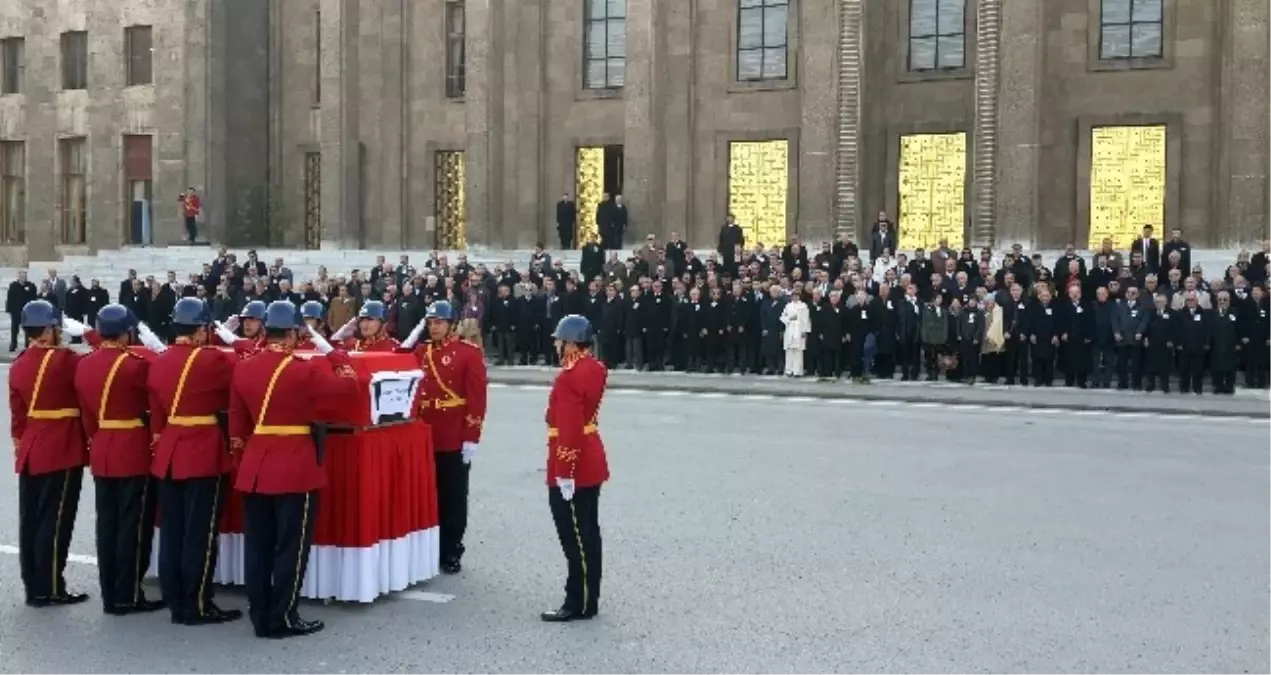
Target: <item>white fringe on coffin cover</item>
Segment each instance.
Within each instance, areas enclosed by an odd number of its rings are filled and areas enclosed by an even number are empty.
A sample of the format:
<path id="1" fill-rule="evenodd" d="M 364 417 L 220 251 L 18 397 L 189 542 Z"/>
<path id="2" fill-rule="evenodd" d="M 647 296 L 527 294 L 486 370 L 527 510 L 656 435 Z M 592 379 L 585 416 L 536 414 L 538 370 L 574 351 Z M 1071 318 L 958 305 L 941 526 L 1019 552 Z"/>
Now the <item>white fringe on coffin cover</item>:
<path id="1" fill-rule="evenodd" d="M 326 545 L 312 547 L 301 594 L 305 598 L 321 600 L 331 598 L 339 601 L 370 603 L 381 595 L 403 590 L 412 585 L 436 577 L 439 573 L 439 527 L 409 533 L 398 539 L 381 541 L 371 547 L 349 548 Z M 224 533 L 219 535 L 219 554 L 213 581 L 220 584 L 245 585 L 245 536 L 240 533 Z M 148 576 L 157 576 L 161 529 L 157 528 Z"/>

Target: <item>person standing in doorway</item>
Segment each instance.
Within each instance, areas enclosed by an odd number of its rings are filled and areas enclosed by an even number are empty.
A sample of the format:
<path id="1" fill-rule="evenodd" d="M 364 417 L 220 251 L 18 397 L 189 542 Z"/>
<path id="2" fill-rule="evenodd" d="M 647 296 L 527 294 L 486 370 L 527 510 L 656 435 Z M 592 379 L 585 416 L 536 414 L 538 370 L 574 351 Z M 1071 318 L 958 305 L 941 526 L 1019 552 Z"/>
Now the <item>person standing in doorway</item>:
<path id="1" fill-rule="evenodd" d="M 201 202 L 199 197 L 196 192 L 194 187 L 188 187 L 186 191 L 177 199 L 181 205 L 185 224 L 188 243 L 192 245 L 195 243 L 197 235 L 197 225 L 196 221 L 201 212 Z"/>
<path id="2" fill-rule="evenodd" d="M 556 204 L 556 219 L 561 248 L 565 250 L 573 249 L 575 242 L 575 230 L 577 214 L 576 204 L 566 192 Z"/>

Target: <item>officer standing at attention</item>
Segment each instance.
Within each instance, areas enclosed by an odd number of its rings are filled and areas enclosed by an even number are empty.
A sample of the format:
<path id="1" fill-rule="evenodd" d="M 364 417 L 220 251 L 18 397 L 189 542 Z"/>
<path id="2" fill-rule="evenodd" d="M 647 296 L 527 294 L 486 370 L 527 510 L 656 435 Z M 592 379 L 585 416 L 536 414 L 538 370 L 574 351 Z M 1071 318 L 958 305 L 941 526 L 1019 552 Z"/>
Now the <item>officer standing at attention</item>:
<path id="1" fill-rule="evenodd" d="M 548 428 L 547 482 L 549 489 L 549 504 L 560 542 L 568 564 L 564 603 L 558 609 L 541 614 L 542 621 L 561 622 L 592 618 L 597 614 L 601 580 L 602 550 L 598 514 L 598 502 L 601 486 L 609 477 L 606 455 L 598 430 L 598 413 L 606 386 L 607 370 L 590 352 L 594 336 L 590 323 L 580 315 L 569 315 L 562 318 L 553 334 L 561 366 L 550 393 L 546 417 Z"/>
<path id="2" fill-rule="evenodd" d="M 154 450 L 151 474 L 159 480 L 159 508 L 163 515 L 159 546 L 159 572 L 161 589 L 174 623 L 185 625 L 218 624 L 242 618 L 241 610 L 221 610 L 213 601 L 213 578 L 219 550 L 218 524 L 224 509 L 228 479 L 234 463 L 229 444 L 217 416 L 228 408 L 230 379 L 237 357 L 208 345 L 212 315 L 203 301 L 191 297 L 178 300 L 171 315 L 175 343 L 152 360 L 148 381 Z"/>
<path id="3" fill-rule="evenodd" d="M 233 347 L 239 358 L 248 356 L 264 348 L 265 338 L 263 326 L 266 310 L 266 303 L 256 300 L 247 303 L 240 312 L 239 316 L 230 318 L 229 323 L 235 325 L 225 325 L 215 321 L 215 339 L 211 342 Z M 241 337 L 232 331 L 241 329 Z"/>
<path id="4" fill-rule="evenodd" d="M 276 301 L 268 305 L 265 326 L 267 344 L 262 351 L 236 365 L 230 397 L 230 434 L 232 447 L 243 453 L 235 488 L 244 493 L 245 540 L 245 571 L 250 616 L 257 638 L 284 638 L 315 633 L 324 628 L 323 622 L 302 620 L 296 610 L 317 519 L 318 492 L 328 481 L 322 465 L 322 449 L 315 441 L 311 426 L 316 422 L 314 401 L 321 397 L 352 400 L 359 386 L 346 351 L 333 349 L 323 338 L 313 337 L 326 358 L 299 359 L 292 355 L 303 325 L 295 306 L 288 301 Z"/>
<path id="5" fill-rule="evenodd" d="M 151 353 L 130 349 L 131 332 L 141 327 L 132 312 L 122 305 L 108 304 L 97 314 L 97 332 L 102 338 L 95 351 L 81 359 L 74 381 L 80 406 L 82 426 L 90 444 L 90 465 L 94 478 L 96 502 L 96 539 L 102 603 L 105 613 L 115 615 L 156 611 L 166 606 L 162 601 L 147 601 L 141 584 L 150 562 L 154 532 L 157 497 L 156 481 L 151 477 L 151 437 L 146 420 L 149 408 L 147 385 Z"/>
<path id="6" fill-rule="evenodd" d="M 15 471 L 18 475 L 20 532 L 19 537 L 20 568 L 28 606 L 42 607 L 83 603 L 89 595 L 67 591 L 64 574 L 88 454 L 74 384 L 75 370 L 82 357 L 61 345 L 61 316 L 47 300 L 33 300 L 22 307 L 21 324 L 29 347 L 13 362 L 9 375 L 11 434 L 16 453 Z"/>
<path id="7" fill-rule="evenodd" d="M 383 302 L 371 300 L 365 303 L 356 317 L 340 328 L 331 338 L 332 344 L 341 344 L 350 352 L 392 352 L 398 348 L 399 342 L 386 334 L 385 329 L 387 318 L 387 310 Z M 357 337 L 348 337 L 353 330 L 357 333 Z"/>
<path id="8" fill-rule="evenodd" d="M 307 329 L 311 329 L 320 335 L 324 332 L 323 321 L 325 308 L 320 301 L 307 301 L 301 307 L 301 315 Z M 301 340 L 296 347 L 297 351 L 313 351 L 317 349 L 317 345 L 306 329 L 301 335 Z"/>
<path id="9" fill-rule="evenodd" d="M 434 445 L 440 533 L 440 568 L 443 573 L 455 574 L 461 571 L 461 559 L 464 553 L 463 538 L 466 530 L 470 465 L 479 445 L 486 410 L 488 384 L 485 360 L 480 348 L 459 339 L 452 331 L 454 312 L 449 301 L 439 300 L 428 307 L 422 325 L 416 327 L 399 351 L 415 351 L 425 373 L 420 417 L 431 426 Z M 415 348 L 414 343 L 425 326 L 428 333 L 428 343 Z"/>

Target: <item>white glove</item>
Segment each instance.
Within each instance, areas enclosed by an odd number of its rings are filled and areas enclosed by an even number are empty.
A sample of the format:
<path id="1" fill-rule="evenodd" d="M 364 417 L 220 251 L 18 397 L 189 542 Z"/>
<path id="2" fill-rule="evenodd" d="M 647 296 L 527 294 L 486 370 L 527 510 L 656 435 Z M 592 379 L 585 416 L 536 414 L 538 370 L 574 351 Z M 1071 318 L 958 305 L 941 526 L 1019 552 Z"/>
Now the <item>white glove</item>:
<path id="1" fill-rule="evenodd" d="M 466 464 L 470 464 L 478 449 L 478 444 L 473 442 L 463 442 L 461 451 L 464 463 Z"/>
<path id="2" fill-rule="evenodd" d="M 218 337 L 227 345 L 232 345 L 239 338 L 223 324 L 218 321 L 214 323 L 215 331 Z"/>
<path id="3" fill-rule="evenodd" d="M 317 351 L 323 354 L 330 354 L 335 348 L 311 326 L 305 326 Z"/>
<path id="4" fill-rule="evenodd" d="M 160 340 L 144 322 L 139 322 L 138 327 L 138 335 L 142 344 L 156 353 L 160 353 L 166 350 L 167 346 Z"/>
<path id="5" fill-rule="evenodd" d="M 331 336 L 331 341 L 338 342 L 350 336 L 357 322 L 357 317 L 354 317 L 347 322 L 341 327 Z"/>
<path id="6" fill-rule="evenodd" d="M 239 316 L 235 315 L 228 318 L 224 325 L 228 330 L 232 332 L 236 330 L 239 326 L 241 322 Z"/>
<path id="7" fill-rule="evenodd" d="M 556 481 L 557 485 L 561 492 L 562 498 L 566 501 L 571 501 L 575 492 L 575 480 L 568 478 L 557 478 Z"/>
<path id="8" fill-rule="evenodd" d="M 78 321 L 65 316 L 63 316 L 62 321 L 63 331 L 74 337 L 82 337 L 88 329 L 86 325 Z"/>
<path id="9" fill-rule="evenodd" d="M 427 320 L 423 319 L 416 325 L 405 341 L 402 342 L 400 346 L 405 349 L 412 349 L 417 343 L 422 333 L 426 327 Z"/>

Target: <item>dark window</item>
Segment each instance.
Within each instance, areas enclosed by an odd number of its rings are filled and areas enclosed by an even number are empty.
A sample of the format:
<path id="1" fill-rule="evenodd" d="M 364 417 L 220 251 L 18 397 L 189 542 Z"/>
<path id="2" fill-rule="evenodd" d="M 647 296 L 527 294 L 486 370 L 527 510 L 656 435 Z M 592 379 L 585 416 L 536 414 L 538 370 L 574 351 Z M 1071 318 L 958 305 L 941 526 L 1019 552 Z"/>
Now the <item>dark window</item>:
<path id="1" fill-rule="evenodd" d="M 466 92 L 465 71 L 465 8 L 463 0 L 451 0 L 445 4 L 445 12 L 446 48 L 445 57 L 446 97 L 451 98 L 462 98 Z"/>
<path id="2" fill-rule="evenodd" d="M 20 37 L 11 37 L 0 40 L 0 94 L 18 94 L 22 92 L 24 72 L 24 39 Z"/>
<path id="3" fill-rule="evenodd" d="M 83 31 L 61 33 L 62 89 L 66 90 L 87 89 L 87 33 Z"/>
<path id="4" fill-rule="evenodd" d="M 1150 59 L 1163 57 L 1163 0 L 1101 0 L 1099 59 Z"/>
<path id="5" fill-rule="evenodd" d="M 25 150 L 23 141 L 0 141 L 0 241 L 7 243 L 20 243 L 24 241 L 25 195 Z"/>
<path id="6" fill-rule="evenodd" d="M 60 206 L 61 210 L 61 244 L 86 244 L 86 219 L 87 211 L 86 188 L 87 153 L 85 138 L 79 137 L 59 139 L 59 168 L 61 180 Z"/>
<path id="7" fill-rule="evenodd" d="M 626 0 L 585 0 L 585 26 L 584 89 L 616 89 L 625 86 L 625 49 L 626 37 L 625 24 Z"/>
<path id="8" fill-rule="evenodd" d="M 788 0 L 739 0 L 739 9 L 737 35 L 737 81 L 781 80 L 788 78 L 788 27 L 789 5 Z"/>
<path id="9" fill-rule="evenodd" d="M 908 71 L 928 71 L 957 69 L 965 67 L 965 0 L 910 0 L 908 58 Z"/>
<path id="10" fill-rule="evenodd" d="M 148 85 L 153 83 L 152 62 L 152 30 L 150 26 L 133 26 L 125 29 L 125 43 L 127 58 L 127 86 Z"/>

